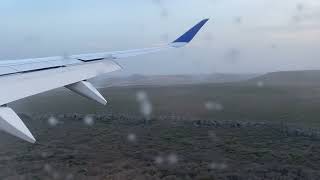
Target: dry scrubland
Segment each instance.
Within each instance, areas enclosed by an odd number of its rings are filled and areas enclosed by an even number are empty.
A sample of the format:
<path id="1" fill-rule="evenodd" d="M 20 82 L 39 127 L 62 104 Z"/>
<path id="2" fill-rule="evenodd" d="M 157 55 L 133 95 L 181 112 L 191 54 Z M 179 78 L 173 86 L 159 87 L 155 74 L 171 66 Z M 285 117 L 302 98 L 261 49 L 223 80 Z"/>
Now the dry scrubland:
<path id="1" fill-rule="evenodd" d="M 237 179 L 319 179 L 320 175 L 320 152 L 319 137 L 312 136 L 296 133 L 288 133 L 287 128 L 275 124 L 240 122 L 231 121 L 227 122 L 204 121 L 200 120 L 195 121 L 180 119 L 153 119 L 147 126 L 142 118 L 113 115 L 105 115 L 93 116 L 94 123 L 90 125 L 83 123 L 84 116 L 78 115 L 71 115 L 57 116 L 59 123 L 55 126 L 48 125 L 47 120 L 51 116 L 34 116 L 30 120 L 28 116 L 23 115 L 38 139 L 38 143 L 34 145 L 27 144 L 5 135 L 1 136 L 1 157 L 0 161 L 1 179 L 88 179 L 96 179 L 117 180 L 121 179 L 140 180 L 156 180 L 160 179 L 171 180 L 178 179 L 182 180 Z"/>
<path id="2" fill-rule="evenodd" d="M 206 180 L 213 179 L 320 179 L 319 115 L 320 101 L 320 88 L 315 86 L 276 86 L 247 83 L 227 84 L 180 85 L 167 87 L 143 86 L 100 89 L 110 102 L 106 108 L 81 98 L 69 92 L 59 90 L 29 98 L 11 105 L 20 111 L 25 121 L 38 139 L 38 144 L 30 145 L 5 134 L 1 134 L 0 179 L 112 179 L 181 179 L 185 180 L 192 179 Z M 142 91 L 146 92 L 153 108 L 152 119 L 146 123 L 140 113 L 140 106 L 136 99 L 136 93 Z M 92 114 L 93 122 L 87 124 L 82 121 L 87 114 Z M 53 115 L 58 121 L 51 125 L 47 122 Z"/>
<path id="3" fill-rule="evenodd" d="M 67 113 L 95 114 L 111 112 L 121 114 L 136 115 L 140 115 L 140 106 L 137 100 L 137 93 L 141 91 L 146 92 L 153 108 L 153 116 L 157 117 L 162 116 L 179 116 L 187 118 L 200 119 L 247 121 L 279 122 L 306 127 L 313 127 L 320 128 L 319 112 L 320 104 L 320 86 L 273 86 L 269 85 L 257 86 L 256 83 L 232 83 L 228 84 L 213 84 L 191 85 L 167 86 L 139 86 L 119 87 L 100 89 L 102 93 L 107 99 L 109 103 L 107 106 L 101 106 L 72 93 L 61 89 L 44 94 L 35 96 L 12 104 L 19 112 L 50 113 L 60 114 Z M 209 110 L 204 106 L 209 102 L 223 106 L 222 110 Z"/>

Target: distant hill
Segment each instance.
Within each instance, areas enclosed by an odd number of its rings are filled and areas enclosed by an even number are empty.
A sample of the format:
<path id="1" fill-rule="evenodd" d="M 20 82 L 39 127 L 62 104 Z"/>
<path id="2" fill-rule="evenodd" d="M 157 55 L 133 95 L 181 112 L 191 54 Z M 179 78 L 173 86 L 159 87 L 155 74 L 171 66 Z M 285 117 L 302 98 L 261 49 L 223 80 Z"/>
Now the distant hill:
<path id="1" fill-rule="evenodd" d="M 260 76 L 259 76 L 248 81 L 250 83 L 254 83 L 260 85 L 266 85 L 285 86 L 289 86 L 287 85 L 294 86 L 320 86 L 320 70 L 305 70 L 303 71 L 283 71 L 268 73 L 264 75 Z"/>
<path id="2" fill-rule="evenodd" d="M 169 85 L 194 84 L 211 83 L 217 83 L 234 82 L 245 81 L 258 76 L 257 74 L 229 74 L 217 73 L 215 74 L 210 74 L 188 75 L 140 75 L 138 74 L 126 77 L 110 77 L 106 76 L 102 77 L 92 80 L 93 83 L 98 87 L 122 86 L 143 85 L 158 85 L 162 86 Z"/>

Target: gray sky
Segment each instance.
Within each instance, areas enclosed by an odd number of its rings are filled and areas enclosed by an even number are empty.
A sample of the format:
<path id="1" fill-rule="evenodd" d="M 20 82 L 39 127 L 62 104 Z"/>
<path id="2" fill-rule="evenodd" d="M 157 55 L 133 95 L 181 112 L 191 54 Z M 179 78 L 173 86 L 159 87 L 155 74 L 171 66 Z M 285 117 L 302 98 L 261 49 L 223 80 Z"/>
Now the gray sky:
<path id="1" fill-rule="evenodd" d="M 0 8 L 0 59 L 12 59 L 83 53 L 141 48 L 168 42 L 173 40 L 203 18 L 211 18 L 211 20 L 189 47 L 168 52 L 119 60 L 119 63 L 126 68 L 121 74 L 169 74 L 230 72 L 234 73 L 261 72 L 284 70 L 320 69 L 320 45 L 320 0 L 177 0 L 120 0 L 116 1 L 106 0 L 60 0 L 50 1 L 36 0 L 30 1 L 2 0 Z"/>

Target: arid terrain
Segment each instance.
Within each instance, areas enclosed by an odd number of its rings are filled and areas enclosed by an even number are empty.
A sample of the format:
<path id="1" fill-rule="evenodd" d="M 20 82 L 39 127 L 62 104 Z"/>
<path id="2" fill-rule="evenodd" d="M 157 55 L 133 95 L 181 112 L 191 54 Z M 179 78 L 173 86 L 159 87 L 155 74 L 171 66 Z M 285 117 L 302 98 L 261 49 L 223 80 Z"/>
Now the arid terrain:
<path id="1" fill-rule="evenodd" d="M 18 112 L 37 139 L 37 144 L 31 145 L 2 132 L 0 139 L 0 179 L 78 179 L 135 180 L 164 179 L 198 180 L 225 179 L 229 180 L 248 179 L 320 179 L 320 122 L 319 118 L 320 98 L 320 87 L 315 83 L 299 85 L 282 83 L 272 84 L 268 76 L 260 79 L 234 83 L 191 84 L 187 85 L 164 86 L 146 85 L 104 88 L 100 90 L 109 101 L 109 105 L 104 107 L 62 89 L 32 97 L 11 104 Z"/>
<path id="2" fill-rule="evenodd" d="M 167 180 L 180 179 L 197 179 L 201 180 L 216 179 L 320 179 L 320 173 L 320 152 L 319 137 L 315 134 L 305 134 L 301 131 L 291 131 L 286 127 L 277 124 L 204 121 L 194 121 L 170 118 L 154 119 L 145 125 L 143 118 L 114 115 L 103 115 L 91 116 L 95 120 L 91 125 L 83 122 L 84 116 L 78 115 L 69 115 L 57 117 L 60 122 L 53 126 L 47 123 L 48 116 L 40 116 L 30 120 L 25 114 L 23 119 L 27 120 L 38 141 L 34 146 L 4 135 L 1 138 L 1 179 L 104 179 L 108 180 L 129 179 L 142 180 L 163 179 Z"/>

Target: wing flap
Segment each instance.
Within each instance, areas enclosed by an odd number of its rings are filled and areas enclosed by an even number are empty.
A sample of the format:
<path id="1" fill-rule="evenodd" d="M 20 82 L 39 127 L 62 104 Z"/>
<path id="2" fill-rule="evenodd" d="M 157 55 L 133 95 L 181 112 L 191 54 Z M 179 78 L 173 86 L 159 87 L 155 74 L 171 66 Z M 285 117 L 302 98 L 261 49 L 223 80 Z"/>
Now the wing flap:
<path id="1" fill-rule="evenodd" d="M 18 60 L 10 61 L 9 63 L 5 63 L 9 61 L 6 61 L 0 62 L 0 76 L 3 75 L 17 73 L 32 71 L 46 69 L 57 67 L 61 67 L 71 65 L 82 63 L 81 61 L 74 59 L 65 59 L 62 57 L 52 57 L 50 58 L 43 58 L 33 59 L 29 61 L 23 60 Z"/>
<path id="2" fill-rule="evenodd" d="M 4 76 L 0 78 L 0 84 L 3 85 L 0 89 L 0 104 L 2 105 L 30 96 L 61 87 L 81 81 L 89 79 L 99 75 L 115 71 L 122 68 L 116 63 L 111 61 L 98 61 L 96 62 L 87 63 L 59 68 L 51 69 L 43 71 L 37 71 L 29 73 L 25 73 L 9 76 Z"/>
<path id="3" fill-rule="evenodd" d="M 0 75 L 4 75 L 16 73 L 19 71 L 17 70 L 12 68 L 12 67 L 7 66 L 3 66 L 1 67 L 0 65 Z"/>

